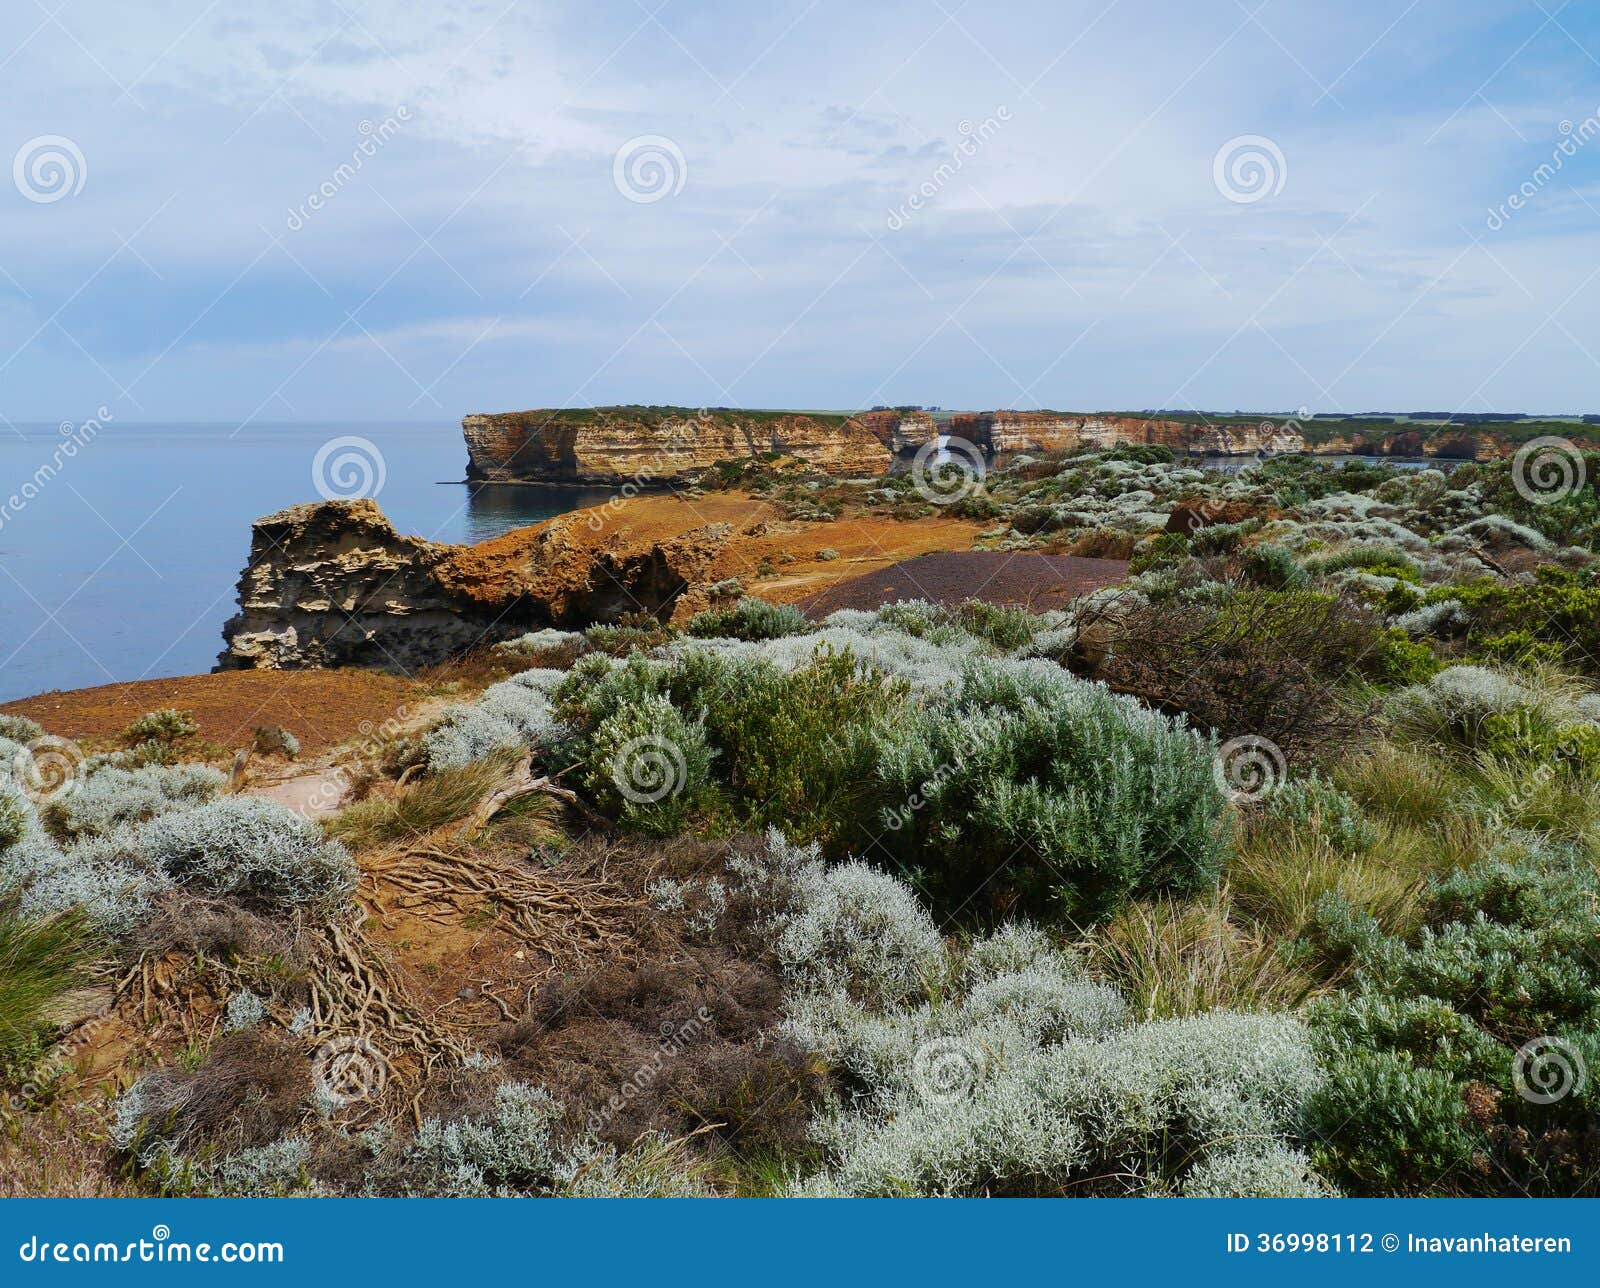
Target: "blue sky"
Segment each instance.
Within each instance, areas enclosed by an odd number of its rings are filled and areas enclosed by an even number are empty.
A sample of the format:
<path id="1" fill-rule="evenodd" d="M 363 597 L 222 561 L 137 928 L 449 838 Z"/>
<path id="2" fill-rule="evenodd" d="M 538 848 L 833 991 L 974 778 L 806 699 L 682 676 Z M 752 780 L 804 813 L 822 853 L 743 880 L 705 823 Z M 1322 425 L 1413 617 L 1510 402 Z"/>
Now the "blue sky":
<path id="1" fill-rule="evenodd" d="M 467 411 L 622 401 L 836 408 L 900 402 L 976 407 L 1600 411 L 1600 7 L 1579 3 L 1042 0 L 1038 3 L 634 0 L 579 4 L 278 0 L 13 0 L 0 15 L 0 153 L 15 158 L 11 185 L 0 180 L 0 412 L 12 420 L 82 418 L 104 405 L 119 420 L 454 419 Z"/>

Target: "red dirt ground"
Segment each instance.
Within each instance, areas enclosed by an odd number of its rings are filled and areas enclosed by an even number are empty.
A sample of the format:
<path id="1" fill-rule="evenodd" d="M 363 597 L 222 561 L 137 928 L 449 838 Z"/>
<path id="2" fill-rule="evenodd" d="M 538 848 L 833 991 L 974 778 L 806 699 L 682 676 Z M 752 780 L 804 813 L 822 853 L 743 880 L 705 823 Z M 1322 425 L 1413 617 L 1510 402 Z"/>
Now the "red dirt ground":
<path id="1" fill-rule="evenodd" d="M 282 725 L 299 739 L 303 753 L 310 754 L 355 735 L 364 721 L 375 725 L 419 706 L 427 693 L 422 685 L 393 675 L 355 669 L 323 671 L 235 671 L 113 684 L 69 691 L 54 691 L 0 705 L 0 712 L 27 716 L 55 735 L 80 741 L 103 742 L 113 740 L 137 715 L 171 706 L 195 714 L 202 740 L 231 748 L 248 746 L 256 726 Z"/>
<path id="2" fill-rule="evenodd" d="M 1128 572 L 1127 560 L 1016 552 L 970 551 L 931 553 L 852 578 L 795 602 L 814 620 L 842 608 L 872 609 L 898 600 L 917 599 L 953 604 L 969 598 L 993 603 L 1025 605 L 1035 611 L 1059 608 L 1078 596 L 1124 581 Z"/>

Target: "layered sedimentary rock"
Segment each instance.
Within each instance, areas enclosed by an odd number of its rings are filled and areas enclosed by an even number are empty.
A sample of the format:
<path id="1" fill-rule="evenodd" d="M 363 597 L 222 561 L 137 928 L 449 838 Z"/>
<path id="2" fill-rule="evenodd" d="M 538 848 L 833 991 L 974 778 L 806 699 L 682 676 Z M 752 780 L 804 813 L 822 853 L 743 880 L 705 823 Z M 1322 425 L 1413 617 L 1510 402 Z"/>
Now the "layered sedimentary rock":
<path id="1" fill-rule="evenodd" d="M 1248 455 L 1307 451 L 1304 436 L 1292 425 L 1265 420 L 1206 424 L 1123 416 L 1045 412 L 998 411 L 955 415 L 949 423 L 949 434 L 966 439 L 995 454 L 1052 452 L 1131 445 L 1161 445 L 1181 454 L 1208 455 Z"/>
<path id="2" fill-rule="evenodd" d="M 666 484 L 688 479 L 716 463 L 771 452 L 793 456 L 817 468 L 840 474 L 880 474 L 892 464 L 891 443 L 854 416 L 761 411 L 703 410 L 663 407 L 611 407 L 544 410 L 464 417 L 463 430 L 469 455 L 468 480 L 511 482 L 618 483 Z"/>
<path id="3" fill-rule="evenodd" d="M 409 671 L 540 626 L 563 626 L 615 619 L 631 611 L 670 616 L 681 595 L 710 581 L 714 563 L 733 532 L 729 523 L 706 523 L 656 539 L 591 525 L 582 511 L 475 546 L 458 547 L 399 534 L 371 499 L 299 505 L 255 521 L 248 563 L 238 583 L 238 613 L 226 623 L 218 670 L 356 665 Z"/>
<path id="4" fill-rule="evenodd" d="M 936 441 L 939 436 L 939 429 L 932 415 L 924 411 L 905 409 L 886 409 L 861 413 L 855 418 L 897 456 L 913 454 L 928 443 Z"/>

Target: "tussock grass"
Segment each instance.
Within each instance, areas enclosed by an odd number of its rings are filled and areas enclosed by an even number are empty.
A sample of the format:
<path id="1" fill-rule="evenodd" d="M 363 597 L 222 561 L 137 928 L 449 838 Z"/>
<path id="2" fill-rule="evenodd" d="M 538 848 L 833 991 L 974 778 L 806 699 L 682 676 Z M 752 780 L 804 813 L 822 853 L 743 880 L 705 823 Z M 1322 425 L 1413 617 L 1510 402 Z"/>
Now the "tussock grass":
<path id="1" fill-rule="evenodd" d="M 325 824 L 327 832 L 356 851 L 404 839 L 413 838 L 468 816 L 479 803 L 502 782 L 509 768 L 511 757 L 496 754 L 484 760 L 431 773 L 392 796 L 370 798 L 350 805 Z"/>
<path id="2" fill-rule="evenodd" d="M 1210 901 L 1185 904 L 1165 899 L 1127 904 L 1086 941 L 1090 970 L 1123 993 L 1134 1013 L 1144 1019 L 1178 1018 L 1220 1009 L 1248 1012 L 1282 1011 L 1295 1008 L 1312 990 L 1313 982 L 1296 970 L 1277 945 L 1231 919 L 1227 892 Z"/>
<path id="3" fill-rule="evenodd" d="M 10 910 L 0 908 L 0 1068 L 23 1052 L 40 1027 L 49 1022 L 63 997 L 82 983 L 92 950 L 83 919 L 73 913 L 44 920 L 24 920 Z"/>

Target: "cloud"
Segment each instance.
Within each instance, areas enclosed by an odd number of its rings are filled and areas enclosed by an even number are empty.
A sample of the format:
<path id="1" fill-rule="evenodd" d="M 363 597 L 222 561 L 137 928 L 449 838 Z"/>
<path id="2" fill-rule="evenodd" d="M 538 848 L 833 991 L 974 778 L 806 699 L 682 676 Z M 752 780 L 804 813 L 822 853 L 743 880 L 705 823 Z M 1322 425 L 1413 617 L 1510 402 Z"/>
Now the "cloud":
<path id="1" fill-rule="evenodd" d="M 929 3 L 748 6 L 516 5 L 459 0 L 430 6 L 301 0 L 247 11 L 188 0 L 131 9 L 102 0 L 76 0 L 53 24 L 19 6 L 0 18 L 8 145 L 60 133 L 80 144 L 89 169 L 81 195 L 49 204 L 0 199 L 0 357 L 10 416 L 59 417 L 63 398 L 132 401 L 142 416 L 241 416 L 285 400 L 306 415 L 401 414 L 491 407 L 608 399 L 834 406 L 893 399 L 980 407 L 1022 400 L 1065 406 L 1450 406 L 1468 396 L 1517 409 L 1583 408 L 1593 386 L 1591 293 L 1574 298 L 1600 203 L 1600 141 L 1496 233 L 1484 218 L 1600 100 L 1600 77 L 1581 49 L 1600 22 L 1568 8 L 1557 26 L 1486 3 L 1326 6 L 1286 0 L 1252 11 L 1166 3 L 956 9 Z M 1250 205 L 1229 201 L 1214 185 L 1214 154 L 1241 134 L 1271 137 L 1288 166 L 1281 193 Z M 668 137 L 684 158 L 682 191 L 656 202 L 629 201 L 613 182 L 614 153 L 641 135 Z M 408 119 L 353 163 L 403 106 Z"/>

